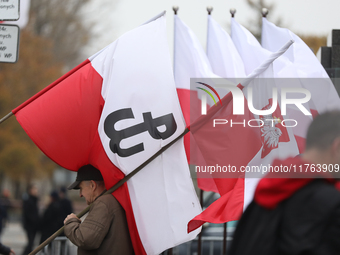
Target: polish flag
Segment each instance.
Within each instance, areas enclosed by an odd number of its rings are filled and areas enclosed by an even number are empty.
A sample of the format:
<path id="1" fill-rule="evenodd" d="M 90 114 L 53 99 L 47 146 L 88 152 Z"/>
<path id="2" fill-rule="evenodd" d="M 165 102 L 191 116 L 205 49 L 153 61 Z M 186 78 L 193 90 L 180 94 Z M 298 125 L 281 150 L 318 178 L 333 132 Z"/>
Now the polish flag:
<path id="1" fill-rule="evenodd" d="M 289 64 L 280 70 L 277 75 L 281 78 L 292 78 L 290 79 L 286 79 L 285 85 L 295 86 L 307 89 L 311 94 L 311 99 L 305 107 L 310 109 L 313 117 L 322 112 L 334 109 L 340 109 L 340 100 L 332 82 L 327 74 L 325 70 L 312 51 L 299 37 L 286 28 L 281 28 L 268 21 L 265 17 L 262 20 L 262 37 L 261 41 L 264 48 L 270 51 L 277 51 L 287 40 L 293 40 L 296 42 L 287 51 L 283 56 L 288 60 Z M 287 111 L 290 118 L 299 119 L 300 125 L 293 130 L 299 145 L 300 153 L 304 151 L 305 138 L 309 124 L 312 120 L 312 117 L 304 116 L 300 111 L 295 108 L 290 107 Z"/>
<path id="2" fill-rule="evenodd" d="M 280 46 L 274 50 L 270 50 L 263 48 L 256 38 L 253 36 L 251 32 L 241 25 L 233 17 L 231 20 L 231 37 L 243 61 L 247 75 L 267 59 L 272 53 L 278 50 L 289 41 L 294 38 L 286 38 L 282 40 Z M 286 53 L 285 53 L 274 61 L 272 67 L 272 73 L 267 72 L 266 79 L 275 79 L 276 86 L 280 92 L 282 88 L 291 87 L 302 88 L 299 83 L 293 81 L 287 85 L 287 80 L 278 78 L 284 78 L 280 72 L 295 71 L 291 67 L 291 63 L 286 57 Z M 292 129 L 299 146 L 301 148 L 304 143 L 296 134 L 297 130 L 307 126 L 310 122 L 311 116 L 305 116 L 300 110 L 295 107 L 288 107 L 287 111 L 290 113 L 284 117 L 287 119 L 291 119 L 295 118 L 299 119 L 303 118 L 304 121 L 299 121 L 298 129 L 297 127 Z M 259 179 L 257 178 L 249 178 L 246 182 L 245 188 L 244 207 L 244 210 L 253 198 L 254 191 Z M 308 105 L 306 107 L 309 112 L 313 113 Z M 291 50 L 291 49 L 295 44 L 294 42 L 287 51 Z M 293 97 L 298 97 L 302 95 L 294 94 Z M 262 109 L 263 105 L 260 105 L 261 108 L 255 108 L 258 109 Z"/>
<path id="3" fill-rule="evenodd" d="M 264 165 L 271 162 L 274 158 L 282 158 L 297 155 L 303 151 L 304 147 L 304 139 L 308 125 L 314 116 L 319 112 L 334 109 L 339 109 L 339 98 L 330 80 L 325 76 L 325 72 L 320 64 L 317 60 L 312 52 L 301 39 L 288 30 L 277 27 L 264 19 L 263 23 L 262 42 L 264 47 L 271 51 L 276 51 L 289 40 L 294 40 L 295 42 L 286 52 L 285 54 L 274 62 L 272 67 L 273 71 L 271 75 L 268 71 L 266 77 L 274 78 L 294 78 L 292 79 L 276 79 L 276 86 L 279 90 L 286 87 L 304 88 L 311 92 L 311 98 L 308 103 L 302 104 L 312 115 L 305 115 L 298 109 L 289 105 L 287 107 L 287 115 L 283 117 L 280 113 L 281 104 L 271 116 L 280 120 L 291 119 L 298 120 L 298 126 L 293 128 L 285 128 L 277 123 L 274 128 L 266 127 L 261 130 L 262 135 L 261 138 L 263 146 L 256 156 L 249 162 L 248 166 L 257 166 Z M 232 194 L 223 196 L 202 213 L 191 221 L 188 226 L 190 230 L 202 224 L 206 221 L 216 223 L 220 223 L 232 220 L 234 218 L 228 216 L 228 212 L 235 212 L 235 206 L 227 208 L 230 201 L 236 202 L 230 198 L 244 200 L 243 209 L 245 209 L 247 205 L 251 200 L 257 183 L 261 176 L 246 176 L 245 180 L 239 179 L 235 186 L 240 189 L 234 189 Z M 248 74 L 250 72 L 271 53 L 263 48 L 257 41 L 252 34 L 234 20 L 232 18 L 232 38 L 244 62 Z M 269 109 L 272 104 L 272 99 L 267 92 L 272 90 L 265 87 L 261 81 L 261 85 L 258 89 L 259 93 L 256 98 L 253 92 L 253 97 L 258 99 L 255 108 L 264 110 Z M 271 133 L 280 134 L 279 139 L 270 139 L 272 142 L 271 146 L 265 142 Z M 305 79 L 308 77 L 315 77 L 312 79 Z M 256 117 L 261 119 L 265 116 L 261 116 Z M 267 99 L 262 99 L 265 94 Z M 248 198 L 243 195 L 249 194 Z M 280 92 L 277 97 L 280 99 Z M 268 104 L 264 104 L 267 100 Z"/>
<path id="4" fill-rule="evenodd" d="M 240 128 L 238 131 L 244 135 L 237 135 L 229 128 L 224 127 L 218 132 L 222 132 L 217 136 L 208 128 L 200 130 L 193 135 L 198 139 L 199 146 L 204 146 L 204 154 L 207 159 L 206 166 L 214 162 L 220 162 L 221 159 L 226 159 L 230 162 L 225 162 L 229 165 L 235 164 L 239 166 L 246 164 L 252 159 L 261 146 L 258 136 L 252 133 L 259 131 Z M 246 77 L 244 65 L 242 60 L 233 42 L 230 37 L 216 21 L 208 14 L 207 55 L 213 71 L 215 73 L 221 77 L 226 78 L 234 82 L 238 83 L 241 79 Z M 236 178 L 226 177 L 219 178 L 213 173 L 214 180 L 222 197 L 220 198 L 218 203 L 212 204 L 201 216 L 204 221 L 194 221 L 199 224 L 206 221 L 213 223 L 214 219 L 222 217 L 218 222 L 224 222 L 238 219 L 243 210 L 244 193 L 245 183 L 244 175 L 237 175 Z M 234 143 L 242 143 L 242 142 L 254 145 L 247 150 L 237 150 L 238 147 L 230 147 Z M 218 114 L 224 120 L 226 115 L 230 115 L 231 107 L 231 103 L 226 113 L 222 111 Z M 226 98 L 223 98 L 223 105 L 227 105 Z M 248 112 L 248 119 L 253 118 L 252 114 Z M 223 207 L 223 215 L 217 215 Z M 236 115 L 234 121 L 238 122 Z M 218 137 L 223 137 L 223 139 L 215 139 Z M 214 144 L 212 147 L 209 143 Z M 200 139 L 204 136 L 204 140 Z M 196 131 L 192 130 L 193 134 Z M 211 216 L 209 212 L 212 212 Z"/>
<path id="5" fill-rule="evenodd" d="M 243 61 L 236 48 L 231 38 L 227 32 L 208 14 L 208 25 L 207 48 L 207 55 L 210 63 L 212 67 L 213 72 L 217 75 L 224 78 L 245 78 L 246 76 L 245 69 Z"/>
<path id="6" fill-rule="evenodd" d="M 83 165 L 92 164 L 102 172 L 107 190 L 148 159 L 164 146 L 183 133 L 185 126 L 175 87 L 167 42 L 164 12 L 145 24 L 125 34 L 53 83 L 13 111 L 22 127 L 41 150 L 56 163 L 69 170 L 76 171 Z M 195 238 L 200 230 L 188 234 L 186 227 L 188 221 L 202 211 L 191 180 L 182 139 L 159 156 L 117 190 L 113 194 L 125 210 L 133 246 L 136 254 L 158 254 L 165 250 Z"/>
<path id="7" fill-rule="evenodd" d="M 280 92 L 275 99 L 273 90 L 276 86 L 272 79 L 265 79 L 273 76 L 273 61 L 280 56 L 287 48 L 288 44 L 278 52 L 270 54 L 269 58 L 257 68 L 238 86 L 244 92 L 244 114 L 234 116 L 233 111 L 236 107 L 234 95 L 229 94 L 222 99 L 222 106 L 210 116 L 209 120 L 203 125 L 196 128 L 191 128 L 197 143 L 210 166 L 216 166 L 214 177 L 215 182 L 222 196 L 200 214 L 191 220 L 188 224 L 188 231 L 194 230 L 205 222 L 222 223 L 239 219 L 242 213 L 252 199 L 257 182 L 267 173 L 261 170 L 254 173 L 245 172 L 246 167 L 250 169 L 269 165 L 274 158 L 284 158 L 299 154 L 298 149 L 292 129 L 281 125 L 286 120 L 281 113 L 281 103 L 276 99 L 280 97 Z M 233 170 L 216 173 L 217 165 L 221 167 L 226 166 Z M 252 113 L 249 109 L 248 105 L 252 105 L 254 109 L 262 111 L 259 113 Z M 219 125 L 212 125 L 215 119 L 221 120 Z M 250 95 L 249 88 L 252 92 Z"/>
<path id="8" fill-rule="evenodd" d="M 177 91 L 181 107 L 187 126 L 200 116 L 200 110 L 194 112 L 193 109 L 200 109 L 201 103 L 197 90 L 190 90 L 190 78 L 215 78 L 219 77 L 213 73 L 208 59 L 199 41 L 190 28 L 175 14 L 174 19 L 175 32 L 174 39 L 174 74 Z M 185 147 L 189 163 L 193 165 L 204 165 L 203 157 L 196 145 L 191 133 L 189 133 L 184 138 Z M 198 173 L 197 178 L 198 187 L 203 190 L 217 192 L 216 186 L 212 178 L 202 178 Z"/>
<path id="9" fill-rule="evenodd" d="M 244 78 L 260 65 L 270 55 L 268 51 L 260 58 L 253 53 L 255 48 L 257 51 L 258 43 L 248 31 L 232 19 L 232 39 L 210 15 L 208 17 L 208 30 L 207 53 L 212 66 L 217 74 L 225 78 L 236 78 L 236 81 Z M 261 140 L 261 131 L 257 128 L 240 127 L 240 124 L 236 127 L 232 128 L 230 126 L 218 125 L 218 131 L 211 129 L 211 123 L 207 122 L 206 128 L 197 129 L 197 130 L 190 128 L 207 161 L 205 166 L 218 164 L 220 166 L 224 165 L 239 168 L 248 164 L 260 150 L 262 145 Z M 201 214 L 195 217 L 188 225 L 188 230 L 190 231 L 200 226 L 205 222 L 218 223 L 222 223 L 230 221 L 238 220 L 242 213 L 253 196 L 253 189 L 258 181 L 254 178 L 248 180 L 243 173 L 227 175 L 223 174 L 212 174 L 221 197 L 211 205 Z M 231 94 L 230 93 L 222 99 L 223 104 L 223 108 L 210 118 L 212 119 L 226 119 L 229 123 L 232 121 L 239 123 L 247 122 L 255 117 L 251 112 L 247 111 L 241 116 L 233 115 L 232 112 L 233 107 Z M 248 109 L 247 102 L 245 99 L 244 109 Z M 239 146 L 246 143 L 247 147 Z"/>
<path id="10" fill-rule="evenodd" d="M 244 27 L 237 22 L 235 18 L 231 18 L 231 37 L 234 44 L 244 64 L 245 72 L 247 76 L 254 71 L 254 70 L 270 56 L 271 52 L 267 50 L 263 49 L 255 37 Z M 284 44 L 280 45 L 283 46 Z"/>

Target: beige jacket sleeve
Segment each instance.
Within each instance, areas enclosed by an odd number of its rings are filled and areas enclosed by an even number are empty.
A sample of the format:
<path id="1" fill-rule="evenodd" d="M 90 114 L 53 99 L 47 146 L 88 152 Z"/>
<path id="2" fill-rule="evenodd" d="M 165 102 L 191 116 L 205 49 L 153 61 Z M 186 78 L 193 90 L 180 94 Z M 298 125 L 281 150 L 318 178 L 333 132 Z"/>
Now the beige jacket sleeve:
<path id="1" fill-rule="evenodd" d="M 77 219 L 70 219 L 65 223 L 65 227 L 64 231 L 69 240 L 77 246 L 83 249 L 87 250 L 91 250 L 99 248 L 104 238 L 108 232 L 111 225 L 112 220 L 114 220 L 114 214 L 110 213 L 106 205 L 102 201 L 98 201 L 91 207 L 87 217 L 82 223 Z"/>

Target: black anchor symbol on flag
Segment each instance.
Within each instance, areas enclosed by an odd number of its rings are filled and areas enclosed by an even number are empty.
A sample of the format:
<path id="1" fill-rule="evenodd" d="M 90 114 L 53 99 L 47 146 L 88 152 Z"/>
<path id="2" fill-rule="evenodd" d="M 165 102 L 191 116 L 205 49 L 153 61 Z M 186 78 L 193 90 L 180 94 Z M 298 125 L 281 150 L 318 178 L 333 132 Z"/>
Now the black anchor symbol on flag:
<path id="1" fill-rule="evenodd" d="M 111 113 L 107 116 L 104 122 L 104 131 L 111 140 L 109 145 L 112 152 L 117 154 L 121 157 L 128 157 L 137 153 L 144 151 L 144 146 L 142 142 L 129 148 L 124 149 L 119 146 L 120 142 L 124 139 L 131 137 L 144 132 L 148 131 L 151 137 L 155 139 L 160 139 L 164 140 L 168 138 L 175 133 L 177 129 L 177 125 L 175 121 L 174 117 L 172 113 L 158 117 L 159 118 L 152 118 L 151 112 L 143 113 L 143 117 L 144 121 L 142 123 L 120 130 L 116 130 L 114 127 L 115 123 L 121 120 L 128 119 L 134 119 L 134 115 L 131 108 L 124 108 Z M 165 131 L 161 132 L 156 128 L 164 125 L 166 127 Z"/>

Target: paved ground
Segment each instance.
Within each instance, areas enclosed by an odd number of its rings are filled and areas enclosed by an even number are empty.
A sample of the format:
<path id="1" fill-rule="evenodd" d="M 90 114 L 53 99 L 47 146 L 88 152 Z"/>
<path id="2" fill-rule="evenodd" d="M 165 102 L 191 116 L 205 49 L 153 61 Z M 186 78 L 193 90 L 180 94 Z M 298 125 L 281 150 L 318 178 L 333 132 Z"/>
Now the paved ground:
<path id="1" fill-rule="evenodd" d="M 21 207 L 18 206 L 21 205 L 21 201 L 17 201 L 17 207 L 9 213 L 10 217 L 10 221 L 3 230 L 2 234 L 0 238 L 1 242 L 5 245 L 11 247 L 17 255 L 21 255 L 26 245 L 27 240 L 26 235 L 21 223 Z M 73 209 L 76 214 L 80 212 L 88 205 L 82 200 L 80 201 L 73 202 Z M 40 238 L 40 234 L 37 234 L 34 248 L 39 245 Z M 75 254 L 77 253 L 73 251 L 77 249 L 71 243 L 68 245 L 73 246 L 69 255 Z M 12 200 L 12 204 L 15 204 L 16 202 Z"/>
<path id="2" fill-rule="evenodd" d="M 20 223 L 10 223 L 8 224 L 7 224 L 2 234 L 1 239 L 1 240 L 3 244 L 12 248 L 16 254 L 21 254 L 26 244 L 27 239 L 24 231 Z"/>
<path id="3" fill-rule="evenodd" d="M 26 245 L 27 240 L 25 232 L 22 227 L 21 223 L 10 223 L 6 225 L 6 226 L 1 237 L 1 242 L 5 245 L 11 247 L 17 255 L 21 255 Z M 77 254 L 76 253 L 76 249 L 73 245 L 70 249 L 69 255 Z M 35 244 L 34 248 L 38 246 L 39 245 L 40 235 L 36 236 Z"/>

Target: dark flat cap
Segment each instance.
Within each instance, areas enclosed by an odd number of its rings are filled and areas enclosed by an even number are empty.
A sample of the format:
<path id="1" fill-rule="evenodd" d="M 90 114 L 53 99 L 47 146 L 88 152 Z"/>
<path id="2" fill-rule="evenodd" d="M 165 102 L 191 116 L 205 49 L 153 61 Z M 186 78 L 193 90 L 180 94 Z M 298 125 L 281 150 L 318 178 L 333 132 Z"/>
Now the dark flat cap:
<path id="1" fill-rule="evenodd" d="M 89 164 L 90 165 L 85 165 L 80 168 L 79 169 L 77 173 L 76 181 L 69 186 L 68 188 L 69 190 L 74 189 L 79 189 L 79 184 L 83 181 L 87 181 L 91 180 L 96 181 L 103 181 L 103 178 L 100 171 L 96 168 L 93 166 Z"/>

